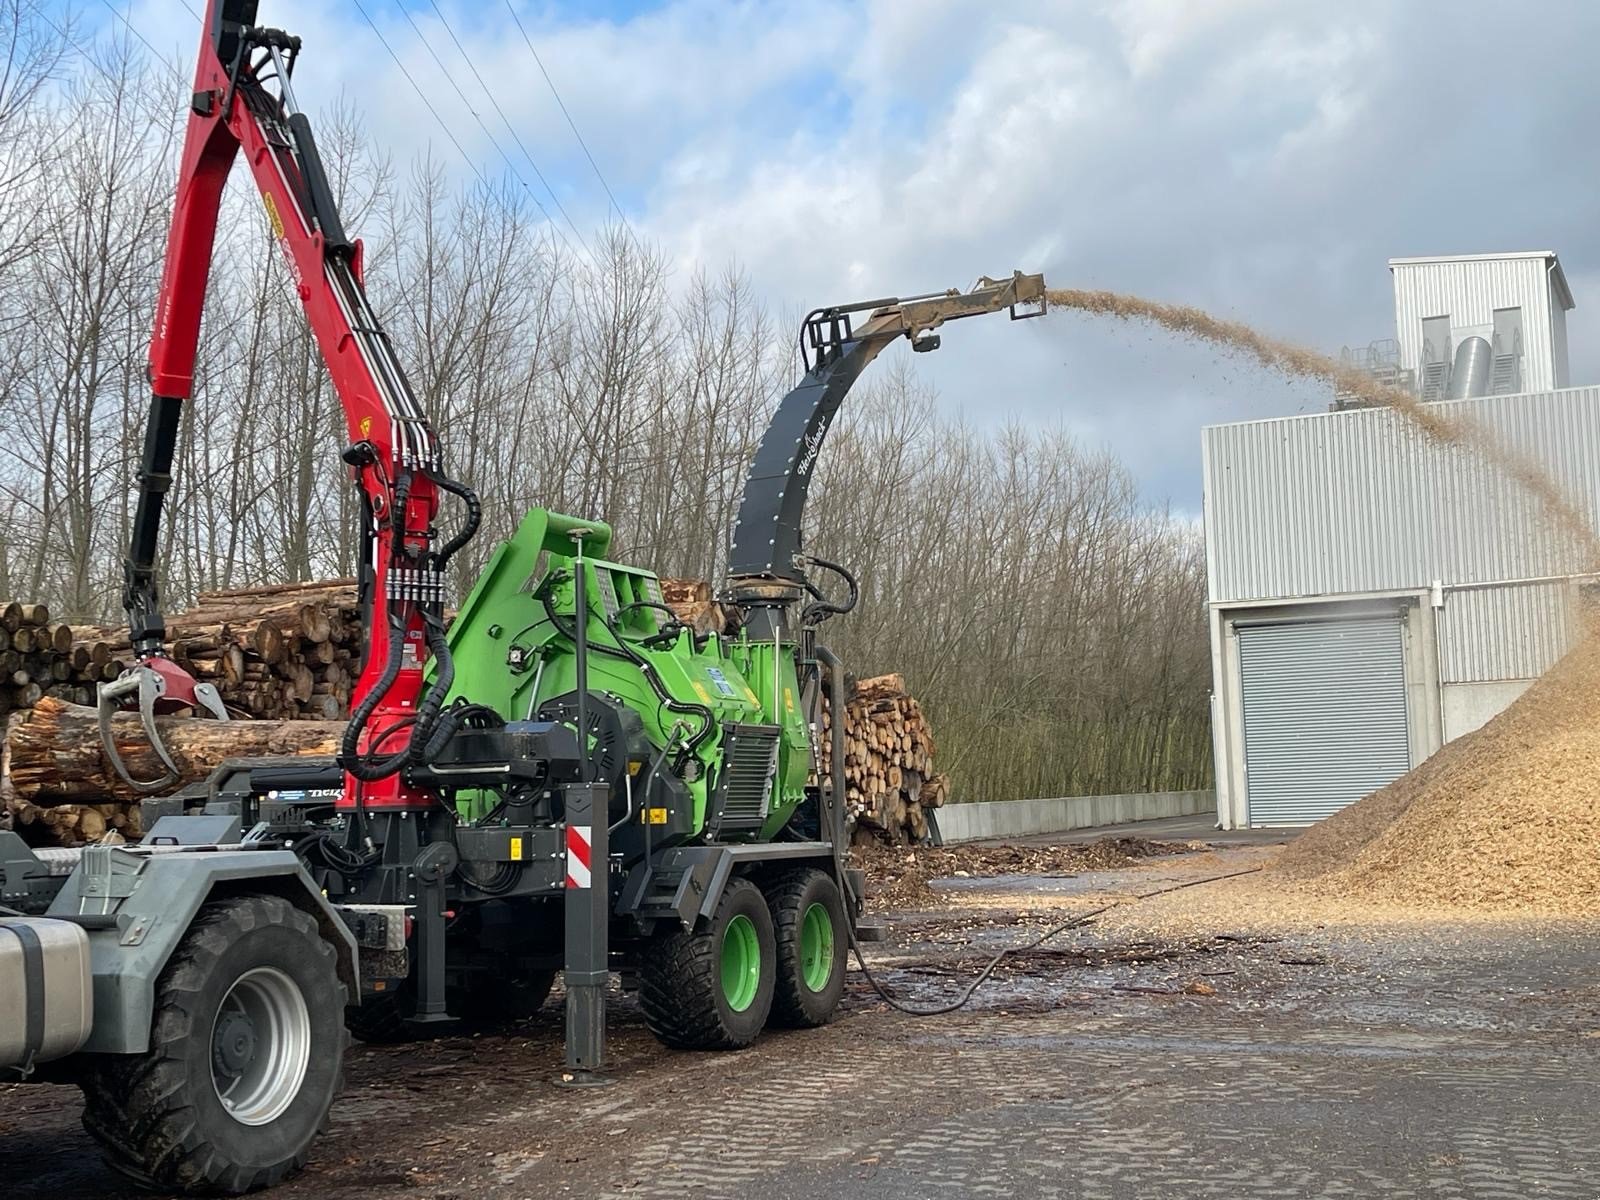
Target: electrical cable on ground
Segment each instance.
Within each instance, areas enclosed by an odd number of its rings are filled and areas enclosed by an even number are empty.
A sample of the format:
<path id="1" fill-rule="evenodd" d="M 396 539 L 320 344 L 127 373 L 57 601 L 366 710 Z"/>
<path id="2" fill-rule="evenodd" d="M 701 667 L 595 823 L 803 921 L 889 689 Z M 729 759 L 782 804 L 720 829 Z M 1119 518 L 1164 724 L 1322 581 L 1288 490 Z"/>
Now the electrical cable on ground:
<path id="1" fill-rule="evenodd" d="M 1062 933 L 1088 923 L 1096 917 L 1114 909 L 1187 888 L 1258 872 L 1263 868 L 1258 866 L 1188 881 L 1132 896 L 1074 916 L 1048 930 L 1033 940 L 1004 948 L 995 954 L 956 1000 L 931 1008 L 912 1007 L 892 996 L 866 965 L 852 924 L 847 924 L 848 938 L 861 973 L 881 999 L 897 1011 L 915 1017 L 928 1017 L 948 1014 L 966 1006 L 984 983 L 988 981 L 1001 961 L 1011 955 L 1034 949 Z"/>

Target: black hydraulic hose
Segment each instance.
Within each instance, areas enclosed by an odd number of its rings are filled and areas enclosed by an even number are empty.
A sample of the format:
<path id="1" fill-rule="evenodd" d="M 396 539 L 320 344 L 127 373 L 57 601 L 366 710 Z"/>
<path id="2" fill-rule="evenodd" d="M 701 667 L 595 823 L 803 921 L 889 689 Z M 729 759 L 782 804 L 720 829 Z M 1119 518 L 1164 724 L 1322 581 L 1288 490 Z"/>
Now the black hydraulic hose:
<path id="1" fill-rule="evenodd" d="M 388 599 L 385 606 L 390 628 L 388 652 L 383 672 L 355 710 L 341 740 L 340 765 L 355 779 L 362 782 L 375 782 L 395 774 L 409 762 L 420 724 L 414 726 L 405 746 L 394 754 L 361 756 L 359 749 L 360 738 L 369 719 L 394 685 L 402 668 L 406 624 L 398 617 L 400 603 Z M 390 501 L 389 519 L 392 542 L 389 567 L 393 569 L 400 564 L 405 535 L 405 512 L 408 505 L 412 477 L 409 468 L 397 473 Z M 374 610 L 378 600 L 374 597 Z"/>
<path id="2" fill-rule="evenodd" d="M 383 672 L 373 687 L 356 707 L 341 739 L 340 765 L 358 781 L 375 782 L 395 773 L 405 765 L 410 745 L 394 754 L 376 758 L 362 758 L 359 748 L 360 737 L 369 719 L 399 676 L 404 648 L 404 628 L 391 614 L 388 653 Z"/>
<path id="3" fill-rule="evenodd" d="M 966 1006 L 983 984 L 989 980 L 1001 961 L 1011 955 L 1031 950 L 1062 933 L 1090 922 L 1096 917 L 1116 908 L 1188 888 L 1261 871 L 1262 867 L 1257 866 L 1182 882 L 1122 899 L 1071 917 L 1030 940 L 1003 948 L 992 957 L 968 986 L 952 1001 L 929 1008 L 912 1007 L 890 994 L 866 966 L 853 924 L 847 925 L 847 936 L 862 975 L 882 1000 L 897 1011 L 913 1017 L 928 1017 L 948 1014 Z"/>
<path id="4" fill-rule="evenodd" d="M 505 724 L 499 713 L 485 705 L 467 702 L 459 698 L 456 703 L 445 710 L 436 722 L 421 755 L 423 761 L 431 763 L 446 747 L 451 738 L 470 721 L 477 720 L 485 721 L 481 728 Z"/>
<path id="5" fill-rule="evenodd" d="M 662 681 L 654 666 L 627 645 L 626 641 L 608 626 L 619 645 L 616 649 L 601 643 L 592 645 L 589 649 L 632 663 L 643 673 L 662 706 L 672 712 L 701 717 L 701 727 L 685 744 L 690 753 L 697 749 L 716 729 L 716 717 L 710 707 L 676 700 Z M 576 641 L 576 632 L 563 623 L 561 617 L 555 612 L 547 595 L 540 599 L 550 623 L 565 636 Z"/>
<path id="6" fill-rule="evenodd" d="M 352 716 L 341 743 L 342 764 L 357 780 L 373 782 L 439 754 L 456 728 L 437 729 L 445 698 L 453 685 L 455 670 L 442 619 L 431 604 L 422 606 L 425 642 L 435 662 L 435 677 L 419 703 L 411 733 L 404 748 L 381 758 L 361 759 L 358 748 L 360 736 L 367 721 L 398 678 L 403 653 L 404 627 L 391 617 L 391 640 L 384 672 Z M 463 499 L 469 516 L 460 531 L 433 557 L 433 565 L 441 574 L 449 559 L 473 537 L 482 523 L 482 507 L 474 490 L 459 482 L 431 472 L 428 476 L 439 487 Z M 396 479 L 390 517 L 395 549 L 390 566 L 398 565 L 405 536 L 405 512 L 411 488 L 411 472 L 402 470 Z"/>
<path id="7" fill-rule="evenodd" d="M 828 647 L 819 645 L 814 650 L 816 659 L 828 668 L 828 683 L 831 714 L 830 737 L 830 772 L 829 837 L 838 856 L 844 837 L 844 811 L 846 787 L 845 772 L 846 711 L 845 684 L 843 663 Z M 853 913 L 864 907 L 864 898 L 850 894 Z M 841 886 L 849 891 L 848 875 L 841 869 L 838 873 Z"/>
<path id="8" fill-rule="evenodd" d="M 813 555 L 806 555 L 806 561 L 839 575 L 845 582 L 848 589 L 848 598 L 842 603 L 832 602 L 819 595 L 817 600 L 802 610 L 801 621 L 806 624 L 819 616 L 844 615 L 852 611 L 859 603 L 860 591 L 856 577 L 843 566 Z"/>
<path id="9" fill-rule="evenodd" d="M 446 696 L 453 685 L 455 670 L 441 616 L 425 609 L 423 613 L 425 640 L 435 663 L 435 677 L 417 707 L 417 722 L 407 746 L 403 752 L 403 765 L 416 765 L 439 752 L 448 738 L 436 739 L 436 729 Z"/>
<path id="10" fill-rule="evenodd" d="M 461 499 L 467 510 L 467 519 L 462 527 L 436 555 L 436 564 L 441 573 L 455 553 L 469 542 L 481 526 L 483 510 L 477 493 L 467 485 L 439 474 L 430 474 L 431 478 L 437 486 Z"/>

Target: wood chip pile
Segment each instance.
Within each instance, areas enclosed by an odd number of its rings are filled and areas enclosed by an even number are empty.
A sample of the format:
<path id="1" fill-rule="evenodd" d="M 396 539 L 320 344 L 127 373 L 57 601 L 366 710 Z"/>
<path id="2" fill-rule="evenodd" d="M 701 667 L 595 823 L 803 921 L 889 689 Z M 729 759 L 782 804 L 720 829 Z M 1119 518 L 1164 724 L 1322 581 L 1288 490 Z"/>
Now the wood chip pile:
<path id="1" fill-rule="evenodd" d="M 1600 915 L 1600 660 L 1600 638 L 1593 631 L 1513 704 L 1480 729 L 1451 742 L 1411 773 L 1309 829 L 1287 849 L 1275 867 L 1275 875 L 1309 891 L 1383 903 L 1506 911 L 1529 915 Z"/>

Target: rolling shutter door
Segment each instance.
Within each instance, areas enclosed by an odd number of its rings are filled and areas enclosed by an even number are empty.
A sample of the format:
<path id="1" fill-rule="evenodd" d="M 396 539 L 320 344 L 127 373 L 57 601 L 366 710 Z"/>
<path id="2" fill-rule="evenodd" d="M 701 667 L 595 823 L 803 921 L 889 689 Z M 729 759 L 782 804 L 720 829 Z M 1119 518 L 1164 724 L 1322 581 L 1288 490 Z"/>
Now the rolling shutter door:
<path id="1" fill-rule="evenodd" d="M 1397 616 L 1370 618 L 1236 625 L 1241 673 L 1248 822 L 1251 826 L 1305 824 L 1322 818 L 1392 781 L 1410 769 L 1402 623 Z"/>

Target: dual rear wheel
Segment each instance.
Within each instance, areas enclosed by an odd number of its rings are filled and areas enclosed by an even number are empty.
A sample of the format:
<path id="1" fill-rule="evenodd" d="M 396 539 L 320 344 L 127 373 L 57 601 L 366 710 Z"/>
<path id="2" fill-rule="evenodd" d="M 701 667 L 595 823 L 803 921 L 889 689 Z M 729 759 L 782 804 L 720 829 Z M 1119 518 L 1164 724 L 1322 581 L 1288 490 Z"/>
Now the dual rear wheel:
<path id="1" fill-rule="evenodd" d="M 692 931 L 676 930 L 656 938 L 644 952 L 640 972 L 641 1003 L 648 1027 L 665 1044 L 684 1049 L 736 1049 L 749 1045 L 768 1024 L 793 1028 L 815 1027 L 833 1020 L 844 985 L 846 932 L 844 907 L 837 887 L 827 874 L 813 868 L 797 868 L 768 878 L 762 886 L 741 877 L 729 882 L 710 921 Z"/>

